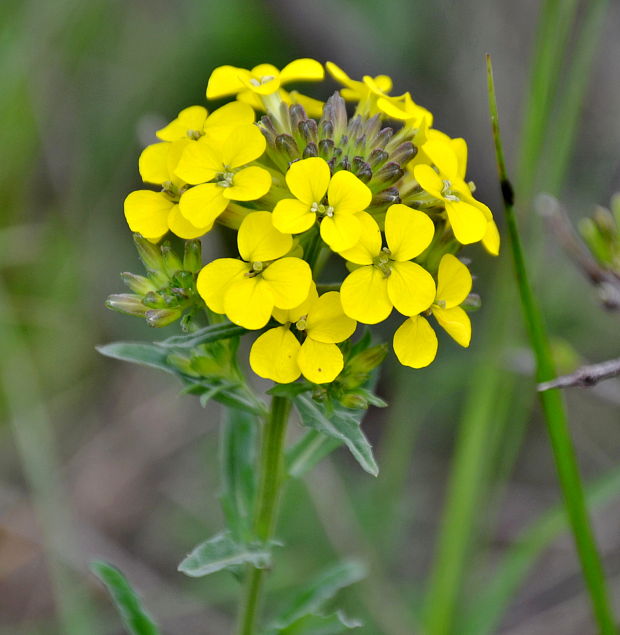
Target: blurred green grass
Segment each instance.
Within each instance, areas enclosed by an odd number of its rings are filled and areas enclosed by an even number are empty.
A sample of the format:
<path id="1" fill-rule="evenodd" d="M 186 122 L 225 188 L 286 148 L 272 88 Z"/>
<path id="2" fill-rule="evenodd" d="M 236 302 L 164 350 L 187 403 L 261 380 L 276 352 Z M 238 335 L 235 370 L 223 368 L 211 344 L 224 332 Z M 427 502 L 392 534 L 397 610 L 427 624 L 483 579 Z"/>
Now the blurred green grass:
<path id="1" fill-rule="evenodd" d="M 93 346 L 112 339 L 151 338 L 156 335 L 141 323 L 104 310 L 104 296 L 121 288 L 118 272 L 137 269 L 131 239 L 122 215 L 122 199 L 138 184 L 137 155 L 157 124 L 190 103 L 202 103 L 210 69 L 224 62 L 248 67 L 265 60 L 281 64 L 302 54 L 336 61 L 354 75 L 384 72 L 436 114 L 436 126 L 470 142 L 470 172 L 484 201 L 499 210 L 487 117 L 483 52 L 493 52 L 506 144 L 515 151 L 520 142 L 521 109 L 528 95 L 526 80 L 537 10 L 536 2 L 511 5 L 484 0 L 429 4 L 372 0 L 308 4 L 300 1 L 154 2 L 5 0 L 0 6 L 0 146 L 4 158 L 0 174 L 0 270 L 7 297 L 0 317 L 2 336 L 20 344 L 18 355 L 34 368 L 33 379 L 23 373 L 12 383 L 24 408 L 44 404 L 50 447 L 43 460 L 50 462 L 50 481 L 60 501 L 51 512 L 72 523 L 77 546 L 71 555 L 51 553 L 87 593 L 99 631 L 116 633 L 115 618 L 85 566 L 93 556 L 105 556 L 134 577 L 168 633 L 226 632 L 237 592 L 232 579 L 186 580 L 176 573 L 176 563 L 193 545 L 220 528 L 215 462 L 218 411 L 201 409 L 154 373 L 125 367 L 97 357 Z M 380 388 L 392 408 L 371 413 L 365 426 L 378 450 L 384 474 L 374 483 L 339 453 L 311 478 L 312 496 L 301 483 L 291 483 L 281 530 L 287 545 L 272 584 L 274 594 L 338 555 L 360 555 L 371 563 L 373 579 L 344 593 L 349 612 L 368 620 L 364 632 L 404 634 L 416 626 L 427 582 L 457 426 L 475 367 L 493 362 L 517 378 L 514 391 L 495 395 L 488 446 L 482 446 L 485 460 L 474 550 L 466 572 L 467 586 L 488 581 L 491 567 L 519 530 L 556 499 L 555 476 L 539 419 L 528 398 L 531 368 L 515 321 L 513 346 L 497 341 L 483 357 L 480 352 L 494 299 L 490 282 L 496 262 L 472 250 L 484 309 L 475 318 L 473 351 L 464 353 L 443 339 L 439 361 L 424 373 L 388 367 Z M 55 625 L 59 609 L 50 596 L 37 526 L 32 517 L 28 467 L 3 414 L 0 426 L 0 523 L 0 632 L 18 634 L 70 632 Z M 562 194 L 576 218 L 590 212 L 590 203 L 605 203 L 619 186 L 620 89 L 611 81 L 619 52 L 613 33 L 620 23 L 620 11 L 614 4 L 599 35 L 597 58 L 577 126 L 576 147 Z M 572 343 L 587 359 L 602 359 L 617 342 L 617 321 L 598 310 L 593 293 L 547 235 L 542 235 L 537 283 L 552 332 Z M 620 457 L 617 406 L 591 392 L 568 395 L 574 430 L 586 475 L 601 474 Z M 562 606 L 583 594 L 580 585 L 560 585 L 578 571 L 571 550 L 556 547 L 546 558 L 561 572 L 554 577 L 537 568 L 537 583 L 522 591 L 505 620 L 502 632 L 525 633 L 542 610 L 535 593 L 546 588 L 550 606 Z M 616 504 L 597 520 L 616 589 L 620 550 L 612 529 L 619 516 Z M 561 103 L 548 103 L 551 125 L 576 119 Z M 520 410 L 531 423 L 523 440 L 514 422 Z M 569 29 L 557 63 L 565 63 L 575 34 Z M 587 621 L 587 607 L 575 604 L 575 628 Z M 1 413 L 10 411 L 3 386 L 0 396 Z"/>

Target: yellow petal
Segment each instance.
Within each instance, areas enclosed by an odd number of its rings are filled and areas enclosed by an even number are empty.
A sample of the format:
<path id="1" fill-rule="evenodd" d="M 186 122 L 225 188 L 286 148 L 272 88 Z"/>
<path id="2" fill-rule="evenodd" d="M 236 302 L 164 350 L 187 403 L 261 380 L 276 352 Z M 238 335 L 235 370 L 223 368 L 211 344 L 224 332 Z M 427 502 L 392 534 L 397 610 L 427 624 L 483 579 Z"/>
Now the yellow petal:
<path id="1" fill-rule="evenodd" d="M 298 306 L 307 298 L 312 282 L 312 275 L 308 263 L 298 258 L 290 257 L 278 259 L 264 270 L 262 277 L 272 294 L 274 304 L 277 308 L 286 309 L 291 309 Z"/>
<path id="2" fill-rule="evenodd" d="M 211 310 L 221 314 L 225 313 L 224 297 L 231 284 L 236 280 L 243 277 L 249 270 L 248 265 L 240 260 L 231 258 L 221 258 L 213 261 L 202 268 L 197 278 L 196 286 L 199 294 Z"/>
<path id="3" fill-rule="evenodd" d="M 296 81 L 320 81 L 324 79 L 324 70 L 322 64 L 313 59 L 307 58 L 301 58 L 293 61 L 286 65 L 280 73 L 280 80 L 282 84 Z"/>
<path id="4" fill-rule="evenodd" d="M 274 308 L 273 317 L 282 324 L 297 322 L 300 318 L 307 315 L 313 305 L 318 299 L 318 294 L 315 283 L 312 282 L 307 298 L 299 305 L 291 309 L 282 309 Z"/>
<path id="5" fill-rule="evenodd" d="M 200 237 L 208 232 L 212 227 L 212 225 L 208 225 L 203 227 L 196 227 L 185 218 L 180 212 L 179 205 L 174 205 L 171 209 L 168 216 L 168 224 L 171 231 L 179 237 L 187 240 Z"/>
<path id="6" fill-rule="evenodd" d="M 466 265 L 460 261 L 457 257 L 451 254 L 445 254 L 440 261 L 438 272 L 438 278 L 436 298 L 436 302 L 441 304 L 445 309 L 450 309 L 459 305 L 466 299 L 470 292 L 472 287 L 472 277 L 470 272 Z"/>
<path id="7" fill-rule="evenodd" d="M 265 107 L 260 96 L 251 90 L 246 89 L 237 94 L 237 100 L 242 103 L 251 106 L 254 110 L 259 111 L 265 111 Z"/>
<path id="8" fill-rule="evenodd" d="M 359 83 L 349 77 L 342 69 L 332 62 L 327 61 L 325 65 L 327 70 L 333 78 L 336 81 L 341 84 L 350 88 L 356 83 Z"/>
<path id="9" fill-rule="evenodd" d="M 465 179 L 466 174 L 468 151 L 466 141 L 462 138 L 451 139 L 452 148 L 456 156 L 458 168 L 457 169 L 457 176 L 461 179 Z"/>
<path id="10" fill-rule="evenodd" d="M 391 274 L 387 280 L 388 297 L 398 311 L 404 315 L 409 316 L 417 315 L 430 307 L 435 298 L 435 283 L 431 275 L 419 265 L 409 261 L 393 263 Z"/>
<path id="11" fill-rule="evenodd" d="M 168 230 L 168 215 L 174 204 L 167 196 L 160 192 L 155 192 L 147 190 L 138 190 L 129 194 L 124 201 L 124 214 L 131 231 L 139 233 L 149 240 L 159 240 Z"/>
<path id="12" fill-rule="evenodd" d="M 327 292 L 318 298 L 310 309 L 306 322 L 306 331 L 309 337 L 317 341 L 325 343 L 338 343 L 348 339 L 356 330 L 356 321 L 345 315 L 342 306 L 339 292 Z"/>
<path id="13" fill-rule="evenodd" d="M 332 250 L 338 252 L 350 249 L 357 245 L 361 237 L 362 227 L 361 223 L 356 214 L 344 213 L 336 213 L 331 217 L 326 216 L 321 220 L 320 233 L 323 240 Z"/>
<path id="14" fill-rule="evenodd" d="M 207 99 L 217 99 L 227 96 L 236 94 L 246 88 L 243 79 L 250 79 L 250 73 L 248 70 L 227 65 L 215 68 L 209 79 L 206 94 Z"/>
<path id="15" fill-rule="evenodd" d="M 449 221 L 456 239 L 462 244 L 469 244 L 480 241 L 486 233 L 488 222 L 483 211 L 478 207 L 464 201 L 448 201 L 444 201 Z"/>
<path id="16" fill-rule="evenodd" d="M 357 177 L 347 170 L 342 170 L 334 174 L 329 184 L 328 191 L 328 197 L 329 205 L 334 208 L 335 214 L 340 213 L 353 213 L 365 210 L 371 202 L 372 196 L 371 190 Z"/>
<path id="17" fill-rule="evenodd" d="M 224 300 L 224 307 L 227 317 L 234 323 L 251 330 L 263 328 L 270 319 L 273 308 L 273 297 L 268 286 L 260 276 L 250 277 L 245 277 L 236 278 L 225 291 Z"/>
<path id="18" fill-rule="evenodd" d="M 316 214 L 310 211 L 309 205 L 297 199 L 292 198 L 279 200 L 273 211 L 273 224 L 279 230 L 286 233 L 296 234 L 308 230 L 316 222 Z"/>
<path id="19" fill-rule="evenodd" d="M 238 101 L 234 101 L 224 105 L 211 113 L 204 123 L 204 133 L 211 137 L 215 135 L 219 137 L 223 134 L 228 135 L 233 127 L 248 125 L 254 123 L 255 115 L 253 108 L 248 105 Z"/>
<path id="20" fill-rule="evenodd" d="M 360 222 L 361 228 L 361 233 L 359 241 L 352 248 L 339 252 L 339 255 L 351 262 L 362 265 L 368 265 L 373 263 L 373 259 L 380 254 L 382 243 L 381 232 L 377 223 L 371 215 L 366 212 L 359 212 L 356 216 Z"/>
<path id="21" fill-rule="evenodd" d="M 269 95 L 277 92 L 280 87 L 280 71 L 273 65 L 264 63 L 256 66 L 251 69 L 250 76 L 242 80 L 246 88 L 260 95 Z"/>
<path id="22" fill-rule="evenodd" d="M 441 178 L 429 165 L 419 164 L 414 167 L 413 171 L 414 177 L 422 188 L 432 196 L 438 199 L 442 199 L 443 182 Z"/>
<path id="23" fill-rule="evenodd" d="M 202 137 L 195 142 L 188 144 L 183 153 L 175 170 L 175 174 L 189 184 L 198 184 L 210 181 L 225 169 L 221 159 L 220 153 L 211 141 L 205 137 Z"/>
<path id="24" fill-rule="evenodd" d="M 439 170 L 440 174 L 444 176 L 448 179 L 453 179 L 458 178 L 458 161 L 451 142 L 447 142 L 431 139 L 426 142 L 422 147 L 423 152 L 429 157 L 432 162 Z"/>
<path id="25" fill-rule="evenodd" d="M 297 91 L 290 91 L 288 94 L 290 101 L 294 104 L 300 104 L 304 109 L 309 117 L 311 117 L 319 119 L 322 115 L 324 104 L 322 101 L 312 98 Z"/>
<path id="26" fill-rule="evenodd" d="M 265 150 L 266 146 L 266 140 L 260 129 L 255 124 L 236 127 L 218 147 L 223 164 L 229 168 L 237 168 L 245 165 L 261 156 Z"/>
<path id="27" fill-rule="evenodd" d="M 286 177 L 286 182 L 291 192 L 296 198 L 310 206 L 314 203 L 320 203 L 325 195 L 330 181 L 331 175 L 329 166 L 324 159 L 317 157 L 312 157 L 292 163 L 287 172 Z"/>
<path id="28" fill-rule="evenodd" d="M 430 245 L 434 234 L 434 224 L 428 215 L 418 210 L 413 209 L 403 204 L 392 204 L 387 211 L 385 221 L 385 231 L 387 244 L 394 259 L 400 261 L 409 260 L 418 256 Z"/>
<path id="29" fill-rule="evenodd" d="M 393 347 L 397 357 L 402 365 L 418 369 L 429 365 L 435 358 L 438 346 L 437 336 L 427 320 L 421 316 L 414 316 L 407 319 L 397 330 L 394 335 L 393 342 Z"/>
<path id="30" fill-rule="evenodd" d="M 260 262 L 274 260 L 283 256 L 291 250 L 293 243 L 292 236 L 279 232 L 273 225 L 271 212 L 254 212 L 245 217 L 240 226 L 237 238 L 239 252 L 244 260 L 251 262 Z"/>
<path id="31" fill-rule="evenodd" d="M 168 155 L 171 144 L 166 142 L 162 142 L 147 146 L 142 152 L 140 156 L 138 165 L 140 174 L 143 181 L 159 185 L 171 179 L 168 169 Z"/>
<path id="32" fill-rule="evenodd" d="M 346 277 L 341 286 L 340 290 L 342 306 L 346 315 L 353 319 L 366 324 L 376 324 L 386 319 L 392 311 L 392 305 L 387 292 L 387 280 L 381 272 L 373 266 L 364 266 L 355 270 Z"/>
<path id="33" fill-rule="evenodd" d="M 467 313 L 460 307 L 456 307 L 444 309 L 434 305 L 432 309 L 433 314 L 438 322 L 455 341 L 462 346 L 467 348 L 471 340 L 471 322 Z"/>
<path id="34" fill-rule="evenodd" d="M 492 220 L 488 222 L 486 232 L 482 240 L 482 243 L 485 249 L 492 255 L 496 256 L 499 254 L 500 246 L 500 236 L 499 231 L 495 222 Z"/>
<path id="35" fill-rule="evenodd" d="M 223 212 L 229 202 L 223 195 L 223 188 L 215 183 L 207 183 L 192 188 L 183 193 L 180 199 L 179 205 L 181 213 L 186 217 L 189 222 L 198 227 L 209 226 L 213 224 L 218 216 Z"/>
<path id="36" fill-rule="evenodd" d="M 157 137 L 165 141 L 174 141 L 186 138 L 194 131 L 202 132 L 207 116 L 207 109 L 202 106 L 191 106 L 180 111 L 177 117 L 166 126 L 156 132 Z"/>
<path id="37" fill-rule="evenodd" d="M 317 384 L 333 382 L 343 369 L 344 365 L 343 355 L 339 349 L 335 344 L 328 344 L 315 341 L 312 338 L 308 337 L 301 346 L 297 360 L 302 373 L 306 379 Z"/>
<path id="38" fill-rule="evenodd" d="M 287 327 L 283 326 L 268 330 L 257 338 L 250 351 L 249 360 L 252 370 L 259 376 L 281 384 L 289 383 L 298 379 L 301 373 L 297 360 L 300 348 L 300 344 Z"/>
<path id="39" fill-rule="evenodd" d="M 228 200 L 245 201 L 255 200 L 267 194 L 271 186 L 272 181 L 270 173 L 263 168 L 256 166 L 250 166 L 241 170 L 234 175 L 232 187 L 224 188 L 223 194 Z"/>

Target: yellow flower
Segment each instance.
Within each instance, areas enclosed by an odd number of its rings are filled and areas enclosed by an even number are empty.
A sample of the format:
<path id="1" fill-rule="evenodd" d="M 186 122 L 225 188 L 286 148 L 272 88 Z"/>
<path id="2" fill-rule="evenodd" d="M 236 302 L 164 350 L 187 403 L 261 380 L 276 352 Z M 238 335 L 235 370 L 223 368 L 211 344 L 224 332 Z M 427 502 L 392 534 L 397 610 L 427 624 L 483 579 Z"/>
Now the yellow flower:
<path id="1" fill-rule="evenodd" d="M 347 260 L 361 266 L 348 275 L 341 285 L 341 298 L 344 311 L 348 316 L 362 323 L 373 324 L 383 321 L 390 315 L 393 307 L 405 315 L 415 315 L 427 309 L 435 297 L 435 284 L 431 275 L 419 265 L 410 261 L 428 248 L 434 234 L 434 224 L 426 214 L 402 204 L 394 204 L 388 208 L 385 220 L 385 232 L 387 247 L 382 249 L 381 233 L 378 224 L 368 214 L 363 220 L 363 232 L 359 243 L 353 248 L 340 254 Z"/>
<path id="2" fill-rule="evenodd" d="M 378 97 L 377 102 L 377 108 L 386 116 L 391 119 L 399 121 L 403 121 L 404 125 L 410 128 L 422 130 L 425 133 L 433 125 L 433 116 L 431 112 L 414 102 L 409 92 L 399 97 L 391 97 L 386 95 Z"/>
<path id="3" fill-rule="evenodd" d="M 323 112 L 324 102 L 302 94 L 297 91 L 287 91 L 281 88 L 275 93 L 280 101 L 290 106 L 294 104 L 298 104 L 302 106 L 309 117 L 320 118 Z M 250 106 L 254 109 L 265 111 L 266 107 L 260 95 L 252 91 L 246 91 L 238 94 L 237 99 L 241 102 Z"/>
<path id="4" fill-rule="evenodd" d="M 413 175 L 423 189 L 432 196 L 442 201 L 445 207 L 448 218 L 456 239 L 463 244 L 469 244 L 483 240 L 486 248 L 493 254 L 497 254 L 499 250 L 499 235 L 491 213 L 488 207 L 474 198 L 468 185 L 464 180 L 467 162 L 467 147 L 464 139 L 451 139 L 442 133 L 435 131 L 422 146 L 421 150 L 437 168 L 438 172 L 428 165 L 422 164 L 413 165 Z"/>
<path id="5" fill-rule="evenodd" d="M 237 238 L 239 252 L 243 260 L 231 258 L 220 258 L 206 265 L 199 274 L 197 281 L 197 290 L 209 308 L 217 313 L 224 314 L 233 322 L 248 329 L 260 329 L 267 324 L 275 307 L 283 309 L 291 309 L 301 304 L 308 295 L 312 281 L 310 266 L 298 257 L 283 257 L 292 250 L 293 238 L 274 229 L 270 212 L 255 212 L 247 216 L 241 224 Z"/>
<path id="6" fill-rule="evenodd" d="M 328 292 L 319 297 L 313 285 L 309 296 L 301 305 L 288 311 L 278 310 L 274 311 L 274 317 L 283 325 L 267 331 L 256 339 L 250 351 L 250 365 L 256 374 L 279 383 L 289 383 L 297 379 L 302 375 L 311 382 L 318 384 L 333 382 L 345 366 L 343 356 L 336 344 L 345 340 L 353 334 L 356 328 L 356 322 L 343 313 L 339 292 Z M 303 340 L 301 344 L 290 329 L 296 330 Z"/>
<path id="7" fill-rule="evenodd" d="M 342 170 L 331 176 L 329 165 L 323 158 L 312 157 L 292 163 L 285 177 L 290 191 L 296 198 L 281 199 L 276 205 L 273 212 L 273 222 L 275 227 L 283 232 L 295 234 L 307 231 L 319 220 L 321 238 L 335 251 L 341 251 L 352 247 L 361 239 L 363 212 L 371 202 L 372 194 L 369 188 L 350 172 Z"/>
<path id="8" fill-rule="evenodd" d="M 209 115 L 207 109 L 201 106 L 191 106 L 182 110 L 174 120 L 156 132 L 157 137 L 165 141 L 175 141 L 188 138 L 194 140 L 204 136 L 222 138 L 227 136 L 236 127 L 254 123 L 255 117 L 253 109 L 249 105 L 236 102 L 232 102 L 221 107 Z"/>
<path id="9" fill-rule="evenodd" d="M 445 254 L 439 265 L 436 297 L 430 309 L 436 320 L 457 343 L 464 347 L 468 347 L 471 339 L 471 322 L 466 312 L 459 306 L 469 295 L 472 285 L 472 277 L 467 267 L 452 254 Z M 420 315 L 409 317 L 397 330 L 393 340 L 394 350 L 401 364 L 415 368 L 421 368 L 430 364 L 435 358 L 438 345 L 436 334 L 426 318 Z"/>
<path id="10" fill-rule="evenodd" d="M 387 96 L 392 88 L 392 79 L 386 75 L 379 75 L 375 77 L 364 76 L 362 81 L 354 80 L 347 75 L 342 69 L 332 62 L 327 61 L 326 67 L 331 76 L 344 87 L 340 92 L 343 98 L 347 101 L 351 101 L 364 102 L 371 99 L 371 96 L 376 99 Z"/>
<path id="11" fill-rule="evenodd" d="M 216 68 L 212 73 L 209 80 L 206 93 L 207 99 L 215 99 L 249 92 L 264 96 L 276 93 L 281 86 L 288 83 L 298 81 L 321 81 L 324 77 L 324 69 L 318 61 L 307 58 L 303 58 L 294 61 L 285 66 L 281 71 L 271 64 L 260 64 L 250 70 L 227 65 Z"/>
<path id="12" fill-rule="evenodd" d="M 198 186 L 186 191 L 180 202 L 180 213 L 192 223 L 210 229 L 217 218 L 225 209 L 230 201 L 246 201 L 255 200 L 265 195 L 271 187 L 271 174 L 262 167 L 247 165 L 261 156 L 266 148 L 266 141 L 258 127 L 252 124 L 236 127 L 224 140 L 213 140 L 203 136 L 195 142 L 187 144 L 176 170 L 176 174 L 186 182 Z"/>
<path id="13" fill-rule="evenodd" d="M 147 146 L 141 154 L 139 161 L 139 170 L 143 181 L 163 186 L 160 192 L 149 190 L 137 190 L 127 196 L 124 203 L 124 211 L 127 222 L 131 230 L 140 234 L 151 241 L 156 242 L 170 230 L 178 236 L 185 239 L 198 238 L 211 228 L 191 223 L 181 214 L 179 208 L 179 202 L 187 185 L 175 175 L 176 165 L 190 140 L 186 139 L 171 143 L 163 142 Z"/>

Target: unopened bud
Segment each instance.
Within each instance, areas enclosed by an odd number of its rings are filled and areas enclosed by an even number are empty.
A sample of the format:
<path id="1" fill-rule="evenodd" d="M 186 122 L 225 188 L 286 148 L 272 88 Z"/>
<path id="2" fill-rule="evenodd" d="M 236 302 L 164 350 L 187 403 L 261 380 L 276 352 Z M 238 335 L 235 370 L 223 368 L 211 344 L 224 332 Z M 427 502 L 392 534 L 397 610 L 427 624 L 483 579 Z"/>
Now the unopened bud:
<path id="1" fill-rule="evenodd" d="M 390 160 L 403 166 L 411 160 L 417 153 L 417 149 L 411 142 L 407 141 L 399 145 L 395 150 L 391 152 L 390 156 Z"/>
<path id="2" fill-rule="evenodd" d="M 369 143 L 370 147 L 383 149 L 394 134 L 394 130 L 390 127 L 386 127 L 381 129 L 374 139 Z"/>
<path id="3" fill-rule="evenodd" d="M 202 252 L 200 239 L 192 239 L 185 242 L 183 262 L 183 270 L 194 273 L 196 273 L 201 269 L 202 263 L 201 252 Z"/>
<path id="4" fill-rule="evenodd" d="M 400 179 L 403 175 L 404 171 L 399 164 L 391 161 L 374 173 L 374 179 L 379 182 L 385 183 L 387 185 L 391 185 Z"/>
<path id="5" fill-rule="evenodd" d="M 401 199 L 400 198 L 399 190 L 395 187 L 391 187 L 381 191 L 374 195 L 371 202 L 371 207 L 376 206 L 382 206 L 388 204 L 400 203 Z"/>
<path id="6" fill-rule="evenodd" d="M 169 242 L 165 242 L 160 247 L 165 271 L 170 279 L 177 272 L 183 269 L 183 265 L 181 260 L 177 254 L 173 250 Z"/>
<path id="7" fill-rule="evenodd" d="M 152 327 L 158 328 L 166 326 L 172 323 L 181 317 L 182 313 L 181 309 L 166 308 L 168 309 L 152 309 L 147 311 L 145 315 L 147 324 Z"/>
<path id="8" fill-rule="evenodd" d="M 302 154 L 302 158 L 318 157 L 318 149 L 316 144 L 314 143 L 308 143 L 304 150 Z"/>
<path id="9" fill-rule="evenodd" d="M 299 104 L 294 104 L 289 107 L 289 112 L 291 124 L 293 130 L 298 130 L 299 125 L 302 121 L 307 120 L 307 115 L 303 107 Z"/>
<path id="10" fill-rule="evenodd" d="M 346 408 L 359 410 L 368 408 L 368 401 L 362 396 L 358 394 L 352 393 L 347 393 L 340 399 L 340 403 Z"/>
<path id="11" fill-rule="evenodd" d="M 112 310 L 129 315 L 143 317 L 147 311 L 147 307 L 142 303 L 142 299 L 140 296 L 132 294 L 115 294 L 108 296 L 105 305 L 106 307 Z"/>
<path id="12" fill-rule="evenodd" d="M 332 139 L 334 131 L 334 127 L 332 122 L 324 119 L 320 121 L 318 129 L 318 135 L 320 140 L 328 139 Z"/>
<path id="13" fill-rule="evenodd" d="M 176 273 L 173 279 L 173 283 L 182 290 L 189 290 L 194 288 L 194 274 L 188 271 L 183 270 Z"/>
<path id="14" fill-rule="evenodd" d="M 288 134 L 281 134 L 276 137 L 276 149 L 287 157 L 290 162 L 300 158 L 299 149 L 293 137 Z"/>
<path id="15" fill-rule="evenodd" d="M 334 143 L 332 139 L 322 139 L 319 143 L 318 150 L 319 148 L 319 156 L 327 160 L 328 160 L 332 157 L 334 149 Z"/>
<path id="16" fill-rule="evenodd" d="M 157 273 L 163 270 L 162 254 L 158 246 L 149 241 L 137 233 L 133 235 L 135 244 L 138 252 L 139 257 L 147 271 Z"/>
<path id="17" fill-rule="evenodd" d="M 361 373 L 368 374 L 381 364 L 384 360 L 388 352 L 388 346 L 385 342 L 371 347 L 354 356 L 347 365 L 348 370 L 354 373 Z"/>
<path id="18" fill-rule="evenodd" d="M 121 275 L 122 280 L 127 287 L 136 294 L 143 296 L 150 292 L 156 291 L 156 287 L 149 278 L 128 272 L 123 272 Z"/>
<path id="19" fill-rule="evenodd" d="M 372 169 L 376 169 L 380 167 L 388 160 L 389 156 L 388 152 L 380 148 L 373 149 L 368 158 L 368 163 Z"/>
<path id="20" fill-rule="evenodd" d="M 307 119 L 298 123 L 298 129 L 304 140 L 308 143 L 316 144 L 318 141 L 318 127 L 314 119 Z"/>
<path id="21" fill-rule="evenodd" d="M 352 161 L 352 172 L 363 182 L 368 182 L 372 177 L 373 173 L 371 168 L 369 164 L 363 160 L 363 158 L 359 156 L 355 156 Z"/>
<path id="22" fill-rule="evenodd" d="M 160 293 L 154 292 L 149 292 L 143 297 L 142 301 L 145 306 L 149 308 L 162 308 L 166 307 L 166 303 L 163 297 Z"/>

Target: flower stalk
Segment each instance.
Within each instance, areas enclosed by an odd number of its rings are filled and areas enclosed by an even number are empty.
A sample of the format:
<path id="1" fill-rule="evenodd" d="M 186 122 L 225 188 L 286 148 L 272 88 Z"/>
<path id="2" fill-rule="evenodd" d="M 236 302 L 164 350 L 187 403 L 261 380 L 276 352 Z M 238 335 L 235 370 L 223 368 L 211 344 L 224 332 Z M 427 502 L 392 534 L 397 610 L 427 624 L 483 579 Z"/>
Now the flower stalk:
<path id="1" fill-rule="evenodd" d="M 590 595 L 594 615 L 600 635 L 613 635 L 617 633 L 611 608 L 601 560 L 596 544 L 584 498 L 583 488 L 576 456 L 570 435 L 565 405 L 558 389 L 552 389 L 539 394 L 564 499 L 564 503 L 569 520 L 587 588 Z M 514 195 L 505 164 L 497 110 L 491 58 L 488 54 L 486 58 L 490 114 L 498 169 L 509 239 L 519 293 L 527 330 L 536 359 L 536 377 L 538 384 L 554 379 L 556 375 L 552 359 L 548 336 L 539 305 L 533 291 L 525 262 L 514 206 Z"/>
<path id="2" fill-rule="evenodd" d="M 282 488 L 285 479 L 284 466 L 284 447 L 288 420 L 292 402 L 285 397 L 273 396 L 270 412 L 263 428 L 259 464 L 259 488 L 255 512 L 254 527 L 255 536 L 260 542 L 267 544 L 273 539 Z M 237 635 L 253 635 L 257 621 L 266 570 L 248 564 L 243 598 L 240 611 Z"/>

